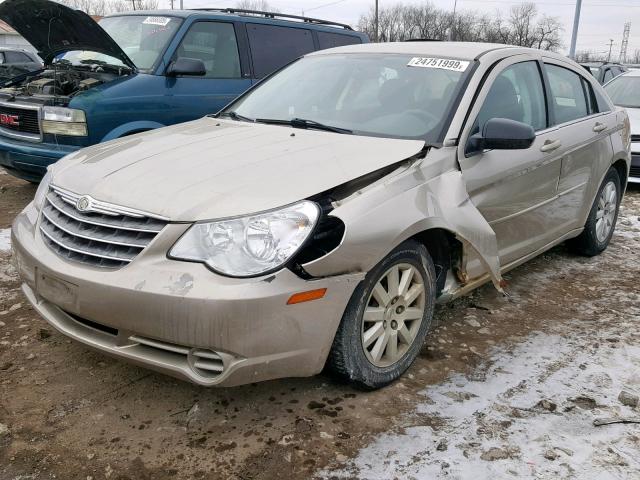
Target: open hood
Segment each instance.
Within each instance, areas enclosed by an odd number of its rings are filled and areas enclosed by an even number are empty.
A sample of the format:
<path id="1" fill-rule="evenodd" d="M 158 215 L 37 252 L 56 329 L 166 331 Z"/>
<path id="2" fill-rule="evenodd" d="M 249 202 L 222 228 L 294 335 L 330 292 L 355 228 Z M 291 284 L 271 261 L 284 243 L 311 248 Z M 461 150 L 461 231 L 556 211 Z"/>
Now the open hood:
<path id="1" fill-rule="evenodd" d="M 37 49 L 40 56 L 46 64 L 50 64 L 55 56 L 68 51 L 79 50 L 92 51 L 105 54 L 120 60 L 135 70 L 135 65 L 114 40 L 88 15 L 81 11 L 71 9 L 53 1 L 45 0 L 7 0 L 0 4 L 0 18 L 12 27 Z"/>

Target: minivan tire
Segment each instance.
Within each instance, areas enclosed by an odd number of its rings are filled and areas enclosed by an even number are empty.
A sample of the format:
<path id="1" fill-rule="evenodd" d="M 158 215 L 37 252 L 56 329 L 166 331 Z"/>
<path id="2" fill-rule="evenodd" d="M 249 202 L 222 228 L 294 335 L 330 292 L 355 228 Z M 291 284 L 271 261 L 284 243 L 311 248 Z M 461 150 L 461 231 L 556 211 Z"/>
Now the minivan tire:
<path id="1" fill-rule="evenodd" d="M 395 249 L 370 271 L 354 292 L 346 308 L 334 339 L 327 363 L 327 368 L 329 372 L 363 390 L 373 390 L 386 386 L 400 377 L 411 365 L 419 353 L 432 324 L 436 294 L 436 277 L 434 264 L 425 246 L 415 241 L 406 241 Z M 376 361 L 376 349 L 383 335 L 387 337 L 387 343 L 377 351 L 383 350 L 384 356 Z M 389 301 L 383 305 L 375 299 L 380 298 L 380 286 L 385 289 Z M 375 338 L 367 333 L 375 326 L 379 337 L 366 347 L 367 339 Z M 377 317 L 372 322 L 372 313 Z M 366 311 L 368 320 L 363 319 Z M 420 292 L 414 300 L 415 292 Z M 393 289 L 392 283 L 399 286 Z M 418 312 L 423 309 L 422 317 Z M 383 321 L 377 316 L 382 315 Z M 411 337 L 411 342 L 405 341 Z M 423 287 L 421 291 L 420 280 Z"/>
<path id="2" fill-rule="evenodd" d="M 595 198 L 583 231 L 580 235 L 568 242 L 570 249 L 579 254 L 586 256 L 596 256 L 605 250 L 609 244 L 614 232 L 621 200 L 622 196 L 620 180 L 618 172 L 613 167 L 609 169 L 602 182 Z M 604 210 L 605 218 L 608 214 L 611 224 L 604 236 L 598 232 L 598 224 L 599 216 Z M 606 195 L 605 189 L 610 193 L 612 187 L 614 190 L 615 198 L 613 204 L 606 203 L 604 206 L 601 202 Z M 611 211 L 612 205 L 615 210 Z"/>

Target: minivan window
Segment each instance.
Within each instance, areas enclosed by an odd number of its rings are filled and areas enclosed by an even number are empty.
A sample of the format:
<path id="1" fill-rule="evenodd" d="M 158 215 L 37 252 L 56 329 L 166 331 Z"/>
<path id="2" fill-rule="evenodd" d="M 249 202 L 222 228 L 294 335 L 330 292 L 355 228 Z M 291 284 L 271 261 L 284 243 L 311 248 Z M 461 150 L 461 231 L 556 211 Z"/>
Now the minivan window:
<path id="1" fill-rule="evenodd" d="M 560 124 L 585 117 L 589 114 L 584 90 L 582 84 L 580 75 L 566 68 L 551 64 L 545 64 L 551 92 L 551 102 L 555 117 L 555 123 Z"/>
<path id="2" fill-rule="evenodd" d="M 177 50 L 177 56 L 198 59 L 204 63 L 206 73 L 205 78 L 241 78 L 240 63 L 236 36 L 233 24 L 229 23 L 202 21 L 193 24 L 185 36 Z"/>
<path id="3" fill-rule="evenodd" d="M 360 44 L 361 42 L 360 38 L 356 36 L 352 35 L 347 35 L 335 33 L 327 32 L 317 31 L 317 35 L 319 43 L 319 50 L 342 46 L 356 44 Z"/>
<path id="4" fill-rule="evenodd" d="M 362 135 L 418 139 L 433 143 L 437 143 L 462 82 L 471 69 L 470 63 L 460 71 L 411 66 L 413 57 L 409 55 L 389 54 L 333 54 L 307 56 L 279 72 L 228 107 L 226 111 L 233 111 L 240 116 L 252 119 L 288 122 L 294 119 L 304 119 L 347 130 Z"/>
<path id="5" fill-rule="evenodd" d="M 124 15 L 104 18 L 98 23 L 115 41 L 139 69 L 144 71 L 153 68 L 168 43 L 174 36 L 182 21 L 181 18 L 166 16 L 132 15 Z M 114 58 L 113 63 L 118 62 Z"/>
<path id="6" fill-rule="evenodd" d="M 472 130 L 472 134 L 482 131 L 485 123 L 492 118 L 504 118 L 525 123 L 532 126 L 537 132 L 547 127 L 547 119 L 545 98 L 542 81 L 537 62 L 529 61 L 512 65 L 504 69 L 496 78 L 489 91 Z"/>
<path id="7" fill-rule="evenodd" d="M 305 54 L 315 50 L 311 31 L 301 28 L 293 28 L 280 26 L 246 23 L 252 57 L 255 77 L 262 78 L 266 76 Z"/>

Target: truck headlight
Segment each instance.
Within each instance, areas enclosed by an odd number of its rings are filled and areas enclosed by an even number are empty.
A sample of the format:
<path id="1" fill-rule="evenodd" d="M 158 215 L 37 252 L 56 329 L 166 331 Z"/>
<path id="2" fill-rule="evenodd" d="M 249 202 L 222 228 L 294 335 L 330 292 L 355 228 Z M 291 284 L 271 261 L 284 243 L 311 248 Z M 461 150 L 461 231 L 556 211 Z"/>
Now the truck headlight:
<path id="1" fill-rule="evenodd" d="M 88 136 L 85 112 L 81 110 L 59 107 L 45 106 L 43 109 L 43 114 L 42 127 L 43 133 L 73 136 Z"/>
<path id="2" fill-rule="evenodd" d="M 280 209 L 238 218 L 195 224 L 178 240 L 169 253 L 170 258 L 204 263 L 213 270 L 226 276 L 239 277 L 248 277 L 261 275 L 281 268 L 300 248 L 313 230 L 320 214 L 318 205 L 310 201 L 303 201 Z"/>

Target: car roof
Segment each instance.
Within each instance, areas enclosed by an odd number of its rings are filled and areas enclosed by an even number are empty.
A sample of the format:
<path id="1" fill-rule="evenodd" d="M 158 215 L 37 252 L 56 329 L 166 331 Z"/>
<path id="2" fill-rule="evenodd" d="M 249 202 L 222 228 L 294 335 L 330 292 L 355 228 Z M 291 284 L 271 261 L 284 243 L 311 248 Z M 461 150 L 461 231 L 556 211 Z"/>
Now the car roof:
<path id="1" fill-rule="evenodd" d="M 162 16 L 183 18 L 184 19 L 192 17 L 198 18 L 232 20 L 244 22 L 254 22 L 280 25 L 293 26 L 315 29 L 328 29 L 332 31 L 337 30 L 347 35 L 357 36 L 361 37 L 365 34 L 352 29 L 347 25 L 336 23 L 330 21 L 315 19 L 307 19 L 293 15 L 285 15 L 281 16 L 277 13 L 271 13 L 267 12 L 251 14 L 238 9 L 234 11 L 227 11 L 216 9 L 208 9 L 180 10 L 165 9 L 161 10 L 136 10 L 123 12 L 119 12 L 108 15 L 104 18 L 123 16 Z"/>
<path id="2" fill-rule="evenodd" d="M 613 65 L 622 66 L 620 63 L 616 62 L 596 61 L 592 61 L 590 62 L 578 62 L 583 66 L 587 66 L 600 67 L 606 65 Z"/>
<path id="3" fill-rule="evenodd" d="M 640 70 L 635 70 L 631 69 L 633 70 L 629 70 L 623 73 L 621 76 L 625 76 L 640 77 Z"/>
<path id="4" fill-rule="evenodd" d="M 483 54 L 491 51 L 517 49 L 519 53 L 530 51 L 540 53 L 540 50 L 500 44 L 473 42 L 416 41 L 409 42 L 393 42 L 360 44 L 344 46 L 310 53 L 308 56 L 319 55 L 349 53 L 374 53 L 419 55 L 424 56 L 433 56 L 441 58 L 453 58 L 467 60 L 474 60 Z M 543 52 L 555 56 L 560 56 L 551 52 Z"/>

